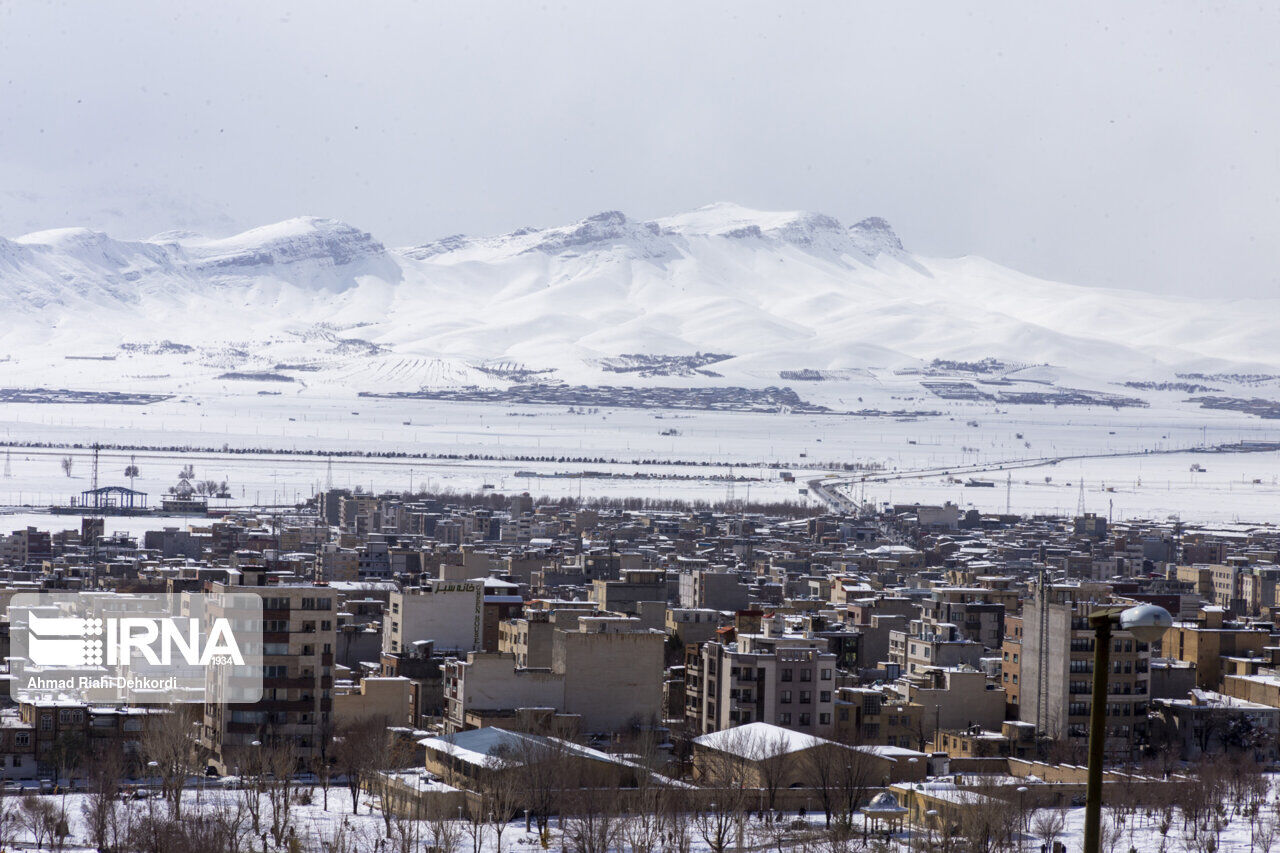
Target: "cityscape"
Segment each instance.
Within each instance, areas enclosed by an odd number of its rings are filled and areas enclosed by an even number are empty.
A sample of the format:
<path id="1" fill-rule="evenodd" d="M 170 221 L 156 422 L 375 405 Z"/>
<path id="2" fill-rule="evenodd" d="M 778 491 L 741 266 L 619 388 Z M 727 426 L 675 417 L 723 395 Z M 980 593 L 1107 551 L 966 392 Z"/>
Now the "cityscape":
<path id="1" fill-rule="evenodd" d="M 1280 7 L 1136 0 L 1127 4 L 714 0 L 527 3 L 448 0 L 44 3 L 0 3 L 0 853 L 1269 853 L 1280 849 L 1280 74 Z"/>

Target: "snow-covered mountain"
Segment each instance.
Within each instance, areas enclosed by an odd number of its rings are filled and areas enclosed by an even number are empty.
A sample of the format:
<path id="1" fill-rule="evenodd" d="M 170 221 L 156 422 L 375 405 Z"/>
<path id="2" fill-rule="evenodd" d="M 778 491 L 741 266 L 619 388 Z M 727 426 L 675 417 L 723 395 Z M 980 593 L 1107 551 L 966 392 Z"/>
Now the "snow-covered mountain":
<path id="1" fill-rule="evenodd" d="M 0 241 L 0 359 L 9 358 L 3 384 L 72 384 L 67 372 L 118 386 L 259 371 L 314 384 L 330 382 L 361 390 L 396 390 L 528 380 L 621 384 L 651 381 L 767 385 L 794 371 L 838 380 L 861 371 L 912 371 L 939 359 L 977 361 L 988 358 L 1074 382 L 1172 378 L 1175 372 L 1280 372 L 1280 300 L 1193 300 L 1058 284 L 1030 277 L 980 258 L 936 259 L 912 255 L 884 219 L 870 218 L 849 226 L 819 213 L 754 211 L 733 204 L 717 204 L 646 222 L 610 210 L 569 225 L 486 237 L 454 236 L 392 250 L 367 233 L 338 221 L 298 218 L 219 240 L 172 231 L 142 241 L 122 241 L 87 229 L 60 229 Z M 673 357 L 649 363 L 636 355 Z"/>

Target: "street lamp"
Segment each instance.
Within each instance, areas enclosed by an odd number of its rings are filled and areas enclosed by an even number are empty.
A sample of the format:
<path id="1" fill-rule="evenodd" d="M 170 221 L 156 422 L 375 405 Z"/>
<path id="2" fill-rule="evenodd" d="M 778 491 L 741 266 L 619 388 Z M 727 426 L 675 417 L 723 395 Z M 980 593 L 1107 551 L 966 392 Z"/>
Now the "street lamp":
<path id="1" fill-rule="evenodd" d="M 1025 796 L 1029 789 L 1026 785 L 1016 787 L 1016 791 L 1019 795 L 1019 810 L 1020 822 L 1019 833 L 1020 831 L 1018 847 L 1020 851 L 1024 848 L 1028 817 L 1025 805 Z"/>
<path id="2" fill-rule="evenodd" d="M 1088 766 L 1086 808 L 1084 830 L 1084 853 L 1100 853 L 1101 807 L 1105 736 L 1105 721 L 1112 632 L 1113 626 L 1128 632 L 1138 641 L 1149 644 L 1159 641 L 1172 623 L 1172 616 L 1163 608 L 1149 603 L 1130 607 L 1110 607 L 1097 610 L 1089 615 L 1089 624 L 1095 632 L 1094 671 L 1088 752 Z"/>

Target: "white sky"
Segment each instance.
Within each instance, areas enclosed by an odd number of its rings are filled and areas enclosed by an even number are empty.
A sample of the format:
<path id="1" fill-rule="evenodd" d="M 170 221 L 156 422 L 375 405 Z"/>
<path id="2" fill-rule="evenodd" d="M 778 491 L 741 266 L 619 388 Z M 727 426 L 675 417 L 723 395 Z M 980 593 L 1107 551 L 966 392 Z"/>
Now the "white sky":
<path id="1" fill-rule="evenodd" d="M 825 2 L 376 2 L 172 2 L 49 3 L 0 1 L 0 234 L 12 236 L 47 227 L 86 225 L 133 238 L 176 227 L 222 233 L 305 213 L 343 218 L 396 247 L 455 233 L 497 233 L 525 225 L 560 225 L 606 208 L 645 219 L 725 199 L 760 208 L 820 210 L 850 222 L 872 214 L 889 218 L 911 250 L 930 255 L 978 254 L 1052 279 L 1181 293 L 1280 295 L 1280 6 L 1270 5 Z"/>

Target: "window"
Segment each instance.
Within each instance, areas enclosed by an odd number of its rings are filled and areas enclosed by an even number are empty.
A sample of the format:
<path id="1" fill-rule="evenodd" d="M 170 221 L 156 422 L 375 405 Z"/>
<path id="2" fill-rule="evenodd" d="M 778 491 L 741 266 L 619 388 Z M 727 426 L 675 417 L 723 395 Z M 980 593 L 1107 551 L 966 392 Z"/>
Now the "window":
<path id="1" fill-rule="evenodd" d="M 823 668 L 820 675 L 821 680 L 828 681 L 832 680 L 833 674 L 832 669 L 828 668 Z"/>
<path id="2" fill-rule="evenodd" d="M 784 690 L 780 692 L 780 697 L 779 701 L 783 704 L 790 704 L 792 700 L 792 694 L 790 690 Z"/>
<path id="3" fill-rule="evenodd" d="M 30 745 L 31 739 L 30 733 L 26 732 L 18 732 L 15 737 L 15 744 L 20 747 L 25 747 Z"/>
<path id="4" fill-rule="evenodd" d="M 820 691 L 820 697 L 819 701 L 823 703 L 828 703 L 832 701 L 832 695 L 830 691 Z"/>
<path id="5" fill-rule="evenodd" d="M 789 668 L 785 668 L 781 670 L 781 676 L 780 680 L 783 682 L 791 682 L 793 679 L 793 670 Z"/>
<path id="6" fill-rule="evenodd" d="M 779 714 L 779 725 L 786 726 L 791 725 L 792 717 L 790 713 L 785 712 Z"/>
<path id="7" fill-rule="evenodd" d="M 807 713 L 801 713 L 799 716 L 799 725 L 803 727 L 811 726 L 812 722 L 812 718 L 811 714 Z"/>
<path id="8" fill-rule="evenodd" d="M 800 696 L 799 698 L 800 704 L 812 704 L 812 691 L 805 690 L 800 692 Z"/>
<path id="9" fill-rule="evenodd" d="M 51 731 L 53 728 L 53 720 L 51 714 L 42 714 L 40 721 L 40 731 Z"/>
<path id="10" fill-rule="evenodd" d="M 823 712 L 819 716 L 819 721 L 821 725 L 829 725 L 831 722 L 831 714 Z"/>
<path id="11" fill-rule="evenodd" d="M 805 668 L 807 669 L 801 669 L 799 673 L 801 682 L 812 682 L 813 670 Z"/>

